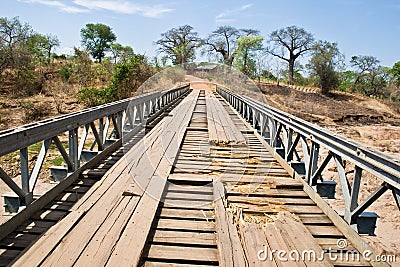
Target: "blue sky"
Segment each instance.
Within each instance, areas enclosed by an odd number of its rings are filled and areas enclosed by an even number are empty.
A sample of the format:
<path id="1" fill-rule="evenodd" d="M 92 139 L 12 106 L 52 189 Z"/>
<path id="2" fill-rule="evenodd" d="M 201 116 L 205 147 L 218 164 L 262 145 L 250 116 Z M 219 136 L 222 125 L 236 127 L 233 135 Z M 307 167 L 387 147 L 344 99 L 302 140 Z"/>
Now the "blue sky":
<path id="1" fill-rule="evenodd" d="M 203 38 L 220 25 L 229 25 L 239 28 L 251 28 L 258 29 L 265 38 L 273 30 L 292 25 L 297 25 L 314 34 L 315 38 L 338 43 L 340 50 L 345 54 L 347 61 L 354 55 L 371 55 L 376 57 L 380 60 L 382 65 L 391 66 L 400 59 L 400 0 L 306 0 L 252 1 L 216 0 L 212 1 L 172 0 L 165 1 L 155 0 L 0 0 L 0 17 L 9 17 L 19 16 L 20 20 L 29 23 L 36 31 L 44 34 L 51 33 L 57 35 L 61 42 L 60 52 L 68 52 L 75 46 L 80 46 L 80 29 L 84 27 L 86 23 L 103 23 L 109 25 L 117 35 L 117 42 L 132 46 L 136 52 L 144 53 L 150 57 L 155 56 L 157 47 L 153 43 L 159 39 L 161 33 L 179 25 L 190 24 Z"/>

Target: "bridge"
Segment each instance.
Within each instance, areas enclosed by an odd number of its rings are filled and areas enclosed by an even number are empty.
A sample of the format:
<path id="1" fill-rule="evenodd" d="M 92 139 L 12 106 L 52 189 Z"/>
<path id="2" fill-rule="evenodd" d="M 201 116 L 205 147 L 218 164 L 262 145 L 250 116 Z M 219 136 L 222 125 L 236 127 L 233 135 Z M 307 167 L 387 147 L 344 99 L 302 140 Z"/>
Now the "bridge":
<path id="1" fill-rule="evenodd" d="M 400 165 L 390 157 L 266 105 L 248 96 L 240 95 L 225 87 L 208 83 L 195 83 L 175 89 L 150 93 L 130 99 L 119 101 L 0 132 L 0 156 L 15 154 L 20 172 L 17 181 L 7 170 L 0 168 L 0 177 L 11 193 L 4 194 L 4 207 L 12 216 L 0 226 L 0 265 L 5 266 L 277 266 L 390 266 L 384 262 L 373 261 L 380 255 L 361 238 L 361 234 L 373 234 L 377 217 L 365 210 L 389 189 L 400 208 Z M 44 167 L 48 151 L 56 151 L 63 158 L 64 166 L 49 166 L 53 187 L 44 193 L 35 193 L 41 176 L 49 169 Z M 366 171 L 381 181 L 381 186 L 363 201 L 359 201 L 360 184 Z M 328 204 L 327 199 L 335 198 L 335 187 L 340 187 L 344 205 L 343 213 L 338 213 Z M 340 181 L 338 185 L 322 176 L 330 161 L 334 163 Z M 32 166 L 29 147 L 40 142 L 42 146 Z"/>

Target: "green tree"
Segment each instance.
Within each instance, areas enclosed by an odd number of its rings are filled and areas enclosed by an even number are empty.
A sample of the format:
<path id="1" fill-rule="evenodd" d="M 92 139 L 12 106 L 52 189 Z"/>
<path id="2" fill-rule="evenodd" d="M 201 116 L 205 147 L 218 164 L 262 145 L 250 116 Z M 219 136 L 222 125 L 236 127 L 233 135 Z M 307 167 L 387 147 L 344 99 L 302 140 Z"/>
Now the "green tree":
<path id="1" fill-rule="evenodd" d="M 11 19 L 2 17 L 0 20 L 0 75 L 7 68 L 18 68 L 19 66 L 23 66 L 27 64 L 31 61 L 31 56 L 28 48 L 26 43 L 33 33 L 33 31 L 30 25 L 25 23 L 21 22 L 17 16 Z"/>
<path id="2" fill-rule="evenodd" d="M 238 47 L 235 54 L 236 54 L 235 66 L 242 72 L 248 76 L 254 78 L 256 74 L 257 68 L 256 70 L 256 65 L 255 52 L 262 50 L 262 43 L 264 39 L 262 36 L 241 36 L 237 41 L 237 45 Z"/>
<path id="3" fill-rule="evenodd" d="M 356 72 L 350 70 L 346 70 L 346 71 L 339 73 L 339 77 L 340 81 L 339 87 L 338 87 L 340 91 L 346 91 L 350 89 L 354 84 L 355 78 L 357 77 L 357 73 L 354 73 Z"/>
<path id="4" fill-rule="evenodd" d="M 295 69 L 295 63 L 298 58 L 302 55 L 311 50 L 314 42 L 314 38 L 312 34 L 301 28 L 294 26 L 284 28 L 271 32 L 269 42 L 273 45 L 267 48 L 267 50 L 270 54 L 283 60 L 288 62 L 289 70 L 289 83 L 292 83 L 294 75 Z"/>
<path id="5" fill-rule="evenodd" d="M 388 74 L 386 69 L 378 64 L 381 62 L 375 57 L 369 56 L 357 55 L 359 56 L 353 56 L 350 62 L 356 73 L 357 73 L 353 86 L 354 89 L 366 95 L 378 96 L 382 96 L 384 94 L 383 90 L 387 83 L 387 78 Z"/>
<path id="6" fill-rule="evenodd" d="M 392 79 L 394 83 L 398 86 L 400 86 L 400 61 L 398 62 L 396 62 L 393 66 L 390 71 L 391 76 L 392 74 Z"/>
<path id="7" fill-rule="evenodd" d="M 198 32 L 193 32 L 193 27 L 189 25 L 185 25 L 177 28 L 174 28 L 166 32 L 161 34 L 161 39 L 155 42 L 159 46 L 158 51 L 166 54 L 172 61 L 173 65 L 180 64 L 184 64 L 194 60 L 195 56 L 195 49 L 200 46 L 201 40 L 198 36 Z"/>
<path id="8" fill-rule="evenodd" d="M 90 52 L 93 58 L 101 62 L 104 57 L 106 52 L 110 49 L 111 45 L 116 39 L 116 35 L 114 34 L 109 26 L 100 23 L 94 24 L 90 23 L 85 25 L 87 26 L 81 30 L 82 45 L 86 47 Z"/>
<path id="9" fill-rule="evenodd" d="M 56 36 L 50 34 L 48 35 L 44 35 L 36 33 L 37 34 L 33 34 L 28 40 L 27 43 L 30 50 L 35 56 L 41 59 L 41 58 L 45 58 L 50 59 L 52 54 L 52 50 L 60 45 L 60 42 Z"/>
<path id="10" fill-rule="evenodd" d="M 233 27 L 229 26 L 220 26 L 215 30 L 205 39 L 202 42 L 205 47 L 205 52 L 209 54 L 216 54 L 223 58 L 222 59 L 223 63 L 227 65 L 232 66 L 234 60 L 236 55 L 236 51 L 238 47 L 238 39 L 243 36 L 254 36 L 259 34 L 258 30 L 248 29 L 237 29 Z"/>
<path id="11" fill-rule="evenodd" d="M 337 70 L 338 65 L 342 62 L 342 56 L 337 46 L 337 43 L 332 43 L 325 41 L 318 41 L 313 47 L 311 51 L 312 55 L 309 63 L 307 66 L 310 70 L 311 74 L 317 78 L 317 84 L 321 89 L 323 94 L 326 94 L 330 92 L 330 90 L 335 89 L 339 86 L 339 76 Z"/>
<path id="12" fill-rule="evenodd" d="M 111 51 L 114 62 L 115 63 L 117 63 L 118 60 L 121 60 L 128 57 L 133 55 L 133 48 L 130 46 L 124 46 L 118 43 L 112 43 L 110 47 L 110 51 Z"/>

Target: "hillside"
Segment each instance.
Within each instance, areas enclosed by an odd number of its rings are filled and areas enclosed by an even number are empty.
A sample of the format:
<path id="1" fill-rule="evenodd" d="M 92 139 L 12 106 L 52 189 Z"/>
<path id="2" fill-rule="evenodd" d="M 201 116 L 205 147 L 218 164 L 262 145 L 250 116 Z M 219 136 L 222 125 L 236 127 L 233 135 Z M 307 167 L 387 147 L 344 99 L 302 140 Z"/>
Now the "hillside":
<path id="1" fill-rule="evenodd" d="M 286 112 L 345 136 L 368 146 L 372 146 L 383 152 L 388 153 L 395 157 L 400 158 L 399 154 L 400 150 L 400 105 L 363 96 L 344 92 L 336 92 L 330 96 L 325 96 L 317 92 L 306 92 L 299 89 L 292 89 L 285 87 L 262 83 L 258 85 L 264 94 L 267 103 L 273 107 L 278 108 Z"/>

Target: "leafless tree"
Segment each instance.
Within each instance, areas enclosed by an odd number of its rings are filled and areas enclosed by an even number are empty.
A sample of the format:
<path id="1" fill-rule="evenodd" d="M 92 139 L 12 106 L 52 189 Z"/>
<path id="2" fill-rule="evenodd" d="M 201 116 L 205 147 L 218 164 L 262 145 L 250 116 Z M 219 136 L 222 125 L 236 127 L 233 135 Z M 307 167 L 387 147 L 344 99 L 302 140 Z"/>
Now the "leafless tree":
<path id="1" fill-rule="evenodd" d="M 245 36 L 257 36 L 259 33 L 259 31 L 252 29 L 237 29 L 233 27 L 229 26 L 221 26 L 214 31 L 205 39 L 203 41 L 207 53 L 212 54 L 217 53 L 222 57 L 224 64 L 231 66 L 234 60 L 238 46 L 237 41 L 240 37 Z"/>
<path id="2" fill-rule="evenodd" d="M 289 83 L 292 83 L 294 74 L 295 61 L 302 55 L 312 49 L 314 38 L 312 34 L 308 32 L 301 28 L 295 26 L 291 26 L 274 31 L 270 34 L 270 38 L 269 43 L 272 45 L 266 49 L 270 54 L 283 60 L 288 62 L 289 68 Z"/>

